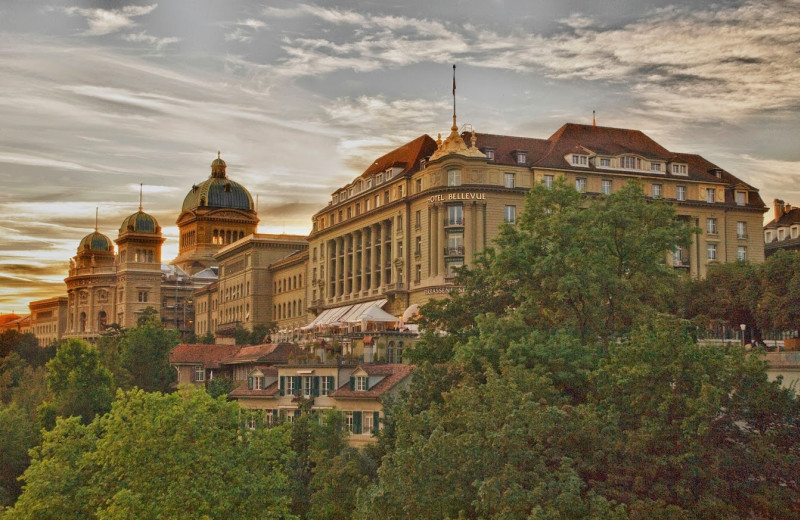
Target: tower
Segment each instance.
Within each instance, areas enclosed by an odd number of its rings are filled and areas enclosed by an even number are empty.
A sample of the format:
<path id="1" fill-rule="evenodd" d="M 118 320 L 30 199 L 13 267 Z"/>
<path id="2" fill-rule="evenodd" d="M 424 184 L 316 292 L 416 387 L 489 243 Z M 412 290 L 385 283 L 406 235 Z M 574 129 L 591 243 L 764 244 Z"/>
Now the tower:
<path id="1" fill-rule="evenodd" d="M 180 238 L 179 253 L 172 263 L 192 275 L 206 268 L 216 266 L 217 262 L 212 256 L 225 246 L 255 232 L 259 221 L 254 208 L 253 200 L 248 190 L 238 183 L 229 179 L 226 174 L 226 163 L 221 158 L 218 151 L 218 156 L 211 164 L 211 176 L 198 185 L 193 185 L 184 200 L 181 212 L 177 220 Z"/>

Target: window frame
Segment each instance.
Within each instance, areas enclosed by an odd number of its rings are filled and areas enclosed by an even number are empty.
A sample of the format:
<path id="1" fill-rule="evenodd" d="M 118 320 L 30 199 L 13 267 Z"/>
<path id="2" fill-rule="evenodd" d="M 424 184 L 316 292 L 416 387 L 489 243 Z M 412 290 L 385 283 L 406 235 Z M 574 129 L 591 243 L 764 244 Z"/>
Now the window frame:
<path id="1" fill-rule="evenodd" d="M 504 210 L 504 222 L 512 224 L 516 223 L 516 205 L 505 205 Z"/>
<path id="2" fill-rule="evenodd" d="M 452 169 L 447 171 L 447 187 L 454 187 L 462 185 L 462 178 L 460 169 Z"/>
<path id="3" fill-rule="evenodd" d="M 505 172 L 504 175 L 504 187 L 507 188 L 512 189 L 516 187 L 516 184 L 515 173 L 509 172 Z"/>

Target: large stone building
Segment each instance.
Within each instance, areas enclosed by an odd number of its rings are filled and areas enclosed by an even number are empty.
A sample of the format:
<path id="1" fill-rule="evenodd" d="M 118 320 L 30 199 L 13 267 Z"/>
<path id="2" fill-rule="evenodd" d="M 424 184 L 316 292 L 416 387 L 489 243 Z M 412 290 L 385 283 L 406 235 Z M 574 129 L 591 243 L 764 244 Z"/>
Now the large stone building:
<path id="1" fill-rule="evenodd" d="M 458 131 L 455 121 L 446 140 L 422 136 L 381 157 L 352 182 L 336 190 L 327 206 L 312 216 L 307 299 L 317 317 L 313 325 L 324 325 L 328 315 L 334 320 L 366 302 L 385 302 L 382 307 L 397 317 L 412 306 L 452 290 L 455 268 L 473 263 L 474 255 L 492 242 L 504 221 L 513 223 L 524 208 L 525 194 L 535 184 L 551 185 L 558 178 L 588 194 L 611 194 L 631 179 L 641 183 L 649 197 L 669 200 L 677 206 L 677 214 L 700 229 L 689 248 L 668 254 L 670 263 L 690 277 L 703 277 L 711 264 L 741 260 L 763 262 L 764 250 L 760 236 L 747 230 L 760 229 L 765 207 L 756 189 L 698 155 L 670 152 L 640 131 L 567 123 L 546 140 Z"/>

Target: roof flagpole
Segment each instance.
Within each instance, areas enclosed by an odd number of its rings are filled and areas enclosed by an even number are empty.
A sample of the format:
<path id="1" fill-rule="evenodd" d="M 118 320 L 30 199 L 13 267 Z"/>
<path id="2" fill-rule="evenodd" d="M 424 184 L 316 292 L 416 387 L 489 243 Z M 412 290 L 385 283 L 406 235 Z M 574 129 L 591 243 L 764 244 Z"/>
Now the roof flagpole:
<path id="1" fill-rule="evenodd" d="M 99 211 L 99 206 L 96 206 L 96 217 L 95 228 L 95 232 L 98 232 Z"/>
<path id="2" fill-rule="evenodd" d="M 456 124 L 456 75 L 455 77 L 456 70 L 456 66 L 457 65 L 453 64 L 453 81 L 452 85 L 453 107 L 453 125 L 454 129 L 457 129 Z"/>
<path id="3" fill-rule="evenodd" d="M 140 183 L 140 192 L 139 209 L 140 213 L 142 210 L 142 199 L 143 189 L 143 185 L 144 184 Z"/>

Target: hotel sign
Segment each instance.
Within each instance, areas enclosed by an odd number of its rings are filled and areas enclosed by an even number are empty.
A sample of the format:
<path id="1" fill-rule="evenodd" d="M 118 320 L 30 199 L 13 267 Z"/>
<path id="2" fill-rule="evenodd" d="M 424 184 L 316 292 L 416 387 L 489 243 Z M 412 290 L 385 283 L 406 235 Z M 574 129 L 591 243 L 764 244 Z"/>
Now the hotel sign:
<path id="1" fill-rule="evenodd" d="M 437 287 L 433 287 L 425 288 L 423 292 L 425 295 L 444 294 L 450 294 L 451 291 L 464 292 L 465 288 L 462 286 L 439 286 Z"/>
<path id="2" fill-rule="evenodd" d="M 467 192 L 465 193 L 453 193 L 436 195 L 429 197 L 428 202 L 430 203 L 454 201 L 477 200 L 486 200 L 486 193 L 471 193 Z"/>

